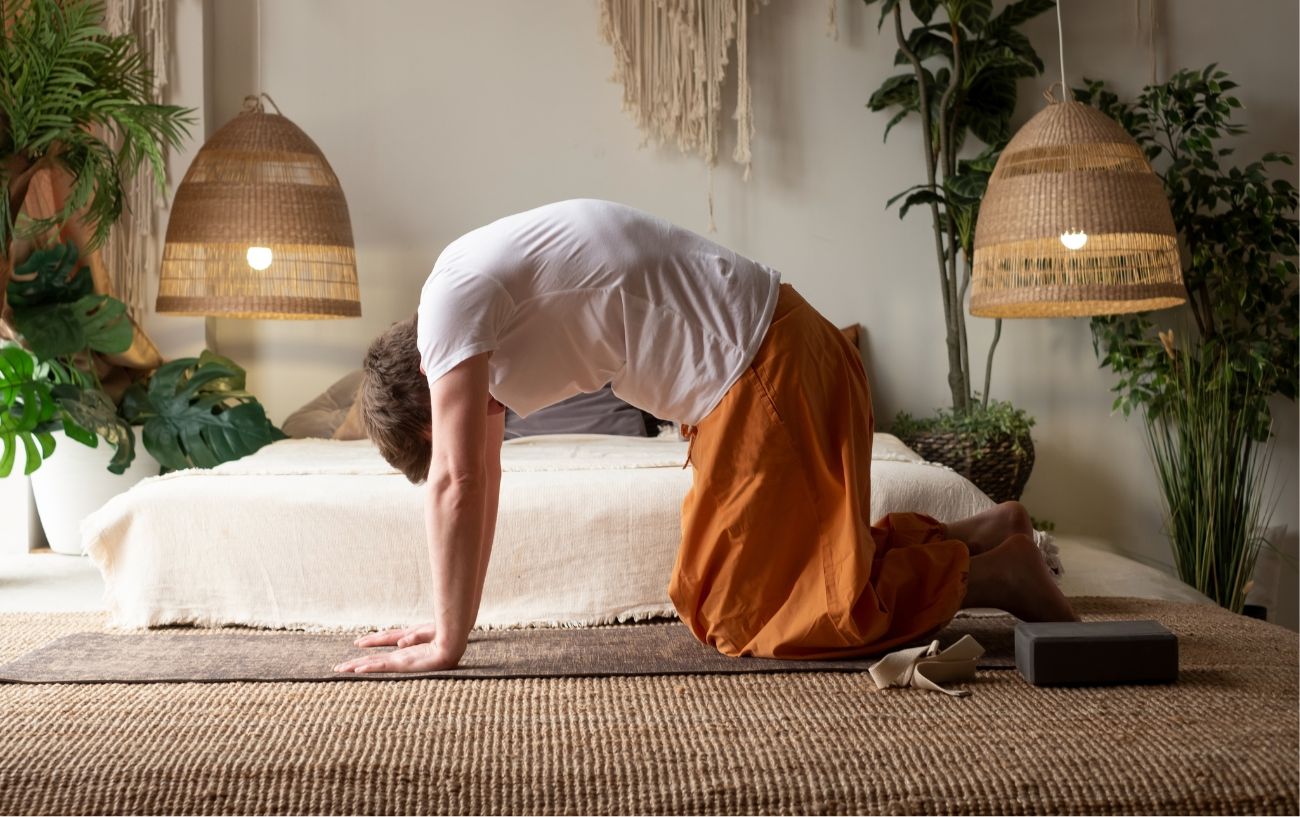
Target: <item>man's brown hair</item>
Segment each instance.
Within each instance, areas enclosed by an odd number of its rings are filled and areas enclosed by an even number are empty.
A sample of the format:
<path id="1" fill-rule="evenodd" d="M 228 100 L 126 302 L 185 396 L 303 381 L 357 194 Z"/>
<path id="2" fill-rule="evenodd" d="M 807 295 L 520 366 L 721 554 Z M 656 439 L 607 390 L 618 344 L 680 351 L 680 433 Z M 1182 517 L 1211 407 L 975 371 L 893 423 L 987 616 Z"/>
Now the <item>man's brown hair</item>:
<path id="1" fill-rule="evenodd" d="M 363 377 L 358 396 L 361 417 L 369 437 L 376 445 L 387 462 L 402 472 L 412 483 L 419 484 L 426 480 L 431 460 L 431 407 L 427 379 L 421 371 L 417 343 L 416 316 L 397 323 L 373 341 L 366 354 L 363 365 Z"/>

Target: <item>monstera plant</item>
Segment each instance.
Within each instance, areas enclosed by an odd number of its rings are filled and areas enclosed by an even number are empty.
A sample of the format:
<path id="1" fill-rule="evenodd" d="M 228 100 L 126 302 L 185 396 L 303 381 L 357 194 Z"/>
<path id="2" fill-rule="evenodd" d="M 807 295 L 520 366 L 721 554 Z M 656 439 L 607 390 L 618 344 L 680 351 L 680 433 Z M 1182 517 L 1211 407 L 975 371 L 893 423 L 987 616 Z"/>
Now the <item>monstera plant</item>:
<path id="1" fill-rule="evenodd" d="M 0 406 L 10 422 L 0 425 L 0 478 L 9 474 L 14 463 L 18 443 L 25 448 L 25 472 L 31 474 L 54 449 L 53 431 L 61 429 L 68 438 L 95 448 L 101 437 L 116 449 L 108 467 L 112 473 L 122 473 L 134 457 L 134 435 L 118 413 L 115 403 L 101 388 L 90 353 L 119 354 L 131 346 L 133 325 L 126 317 L 125 304 L 112 297 L 94 293 L 89 269 L 79 264 L 77 246 L 70 242 L 33 252 L 15 270 L 6 289 L 13 324 L 25 348 L 15 345 L 4 348 L 6 366 L 0 370 Z"/>
<path id="2" fill-rule="evenodd" d="M 38 372 L 37 363 L 31 354 L 17 345 L 0 347 L 0 477 L 6 476 L 12 471 L 19 445 L 25 450 L 26 473 L 32 473 L 42 460 L 53 452 L 55 444 L 51 431 L 58 415 L 58 408 L 52 393 L 52 384 L 44 374 Z"/>
<path id="3" fill-rule="evenodd" d="M 12 470 L 18 445 L 25 451 L 25 472 L 32 473 L 54 450 L 57 431 L 93 447 L 101 437 L 115 448 L 109 471 L 120 473 L 134 457 L 133 438 L 102 378 L 114 381 L 112 392 L 118 394 L 128 368 L 138 375 L 161 362 L 156 350 L 135 328 L 121 302 L 107 295 L 107 278 L 85 267 L 125 208 L 125 184 L 140 171 L 150 171 L 162 191 L 165 148 L 179 146 L 191 121 L 188 109 L 156 103 L 150 98 L 152 79 L 131 35 L 110 35 L 103 26 L 105 10 L 100 0 L 26 0 L 0 4 L 0 341 L 7 343 L 0 381 L 0 476 Z"/>
<path id="4" fill-rule="evenodd" d="M 130 423 L 143 425 L 143 444 L 166 469 L 207 468 L 249 454 L 285 435 L 269 422 L 261 405 L 245 388 L 245 371 L 228 359 L 205 350 L 199 357 L 181 358 L 167 362 L 154 373 L 146 386 L 137 384 L 128 389 L 122 400 L 122 414 Z"/>
<path id="5" fill-rule="evenodd" d="M 25 473 L 31 474 L 55 449 L 54 431 L 62 430 L 67 438 L 94 448 L 101 438 L 115 449 L 107 470 L 121 475 L 135 458 L 135 437 L 130 425 L 143 425 L 142 442 L 148 452 L 166 469 L 209 467 L 251 453 L 284 435 L 267 420 L 263 407 L 245 388 L 245 371 L 227 359 L 206 350 L 199 358 L 183 358 L 165 363 L 144 383 L 135 383 L 122 395 L 120 408 L 98 382 L 95 366 L 89 364 L 91 352 L 116 354 L 130 347 L 132 336 L 124 305 L 114 298 L 93 293 L 88 269 L 79 265 L 75 244 L 67 243 L 33 253 L 14 273 L 6 292 L 21 343 L 0 348 L 0 478 L 11 473 L 19 446 L 24 450 Z"/>

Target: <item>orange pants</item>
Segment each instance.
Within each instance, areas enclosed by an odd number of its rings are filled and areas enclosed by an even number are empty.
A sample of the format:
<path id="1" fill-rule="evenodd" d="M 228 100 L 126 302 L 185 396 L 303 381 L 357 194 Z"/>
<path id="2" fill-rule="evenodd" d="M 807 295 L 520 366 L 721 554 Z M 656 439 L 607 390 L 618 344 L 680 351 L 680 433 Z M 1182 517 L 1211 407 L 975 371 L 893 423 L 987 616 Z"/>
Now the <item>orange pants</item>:
<path id="1" fill-rule="evenodd" d="M 702 422 L 690 432 L 694 481 L 682 508 L 682 541 L 668 591 L 676 609 L 698 639 L 726 654 L 784 658 L 844 657 L 879 652 L 920 638 L 946 624 L 958 610 L 966 591 L 969 557 L 965 543 L 946 538 L 944 526 L 928 516 L 906 513 L 891 515 L 870 526 L 870 467 L 874 424 L 869 387 L 858 349 L 789 286 L 783 284 L 771 326 L 752 364 Z"/>

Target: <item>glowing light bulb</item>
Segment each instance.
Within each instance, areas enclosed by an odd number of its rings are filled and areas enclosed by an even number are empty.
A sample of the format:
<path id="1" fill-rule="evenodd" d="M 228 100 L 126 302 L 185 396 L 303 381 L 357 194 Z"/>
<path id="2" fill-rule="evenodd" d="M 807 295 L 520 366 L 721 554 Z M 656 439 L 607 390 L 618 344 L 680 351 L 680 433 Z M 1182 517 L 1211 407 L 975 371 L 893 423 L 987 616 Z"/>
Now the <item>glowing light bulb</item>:
<path id="1" fill-rule="evenodd" d="M 267 247 L 253 246 L 248 248 L 246 256 L 249 266 L 253 269 L 259 271 L 265 270 L 272 264 L 272 250 Z"/>
<path id="2" fill-rule="evenodd" d="M 1077 250 L 1083 247 L 1087 243 L 1088 237 L 1086 233 L 1082 231 L 1066 231 L 1060 235 L 1060 242 L 1067 248 L 1071 250 Z"/>

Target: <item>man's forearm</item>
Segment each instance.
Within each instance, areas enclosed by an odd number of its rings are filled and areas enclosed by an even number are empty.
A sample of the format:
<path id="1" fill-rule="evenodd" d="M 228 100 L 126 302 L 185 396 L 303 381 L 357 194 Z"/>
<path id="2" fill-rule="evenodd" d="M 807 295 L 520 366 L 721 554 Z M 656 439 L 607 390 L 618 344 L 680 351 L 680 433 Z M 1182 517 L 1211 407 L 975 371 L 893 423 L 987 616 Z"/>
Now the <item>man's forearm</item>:
<path id="1" fill-rule="evenodd" d="M 492 551 L 499 500 L 501 473 L 499 469 L 494 472 L 489 472 L 482 527 L 483 532 L 481 537 L 476 592 L 473 603 L 473 614 L 476 619 L 480 607 L 488 568 Z"/>
<path id="2" fill-rule="evenodd" d="M 426 495 L 426 528 L 433 582 L 435 641 L 440 648 L 459 656 L 463 651 L 472 628 L 481 591 L 481 568 L 485 509 L 487 504 L 488 482 L 486 475 L 476 479 L 454 481 L 434 479 L 431 473 L 430 486 Z"/>

